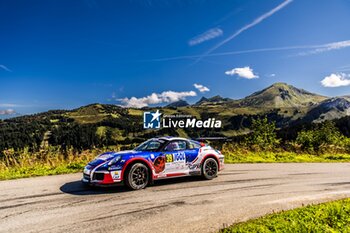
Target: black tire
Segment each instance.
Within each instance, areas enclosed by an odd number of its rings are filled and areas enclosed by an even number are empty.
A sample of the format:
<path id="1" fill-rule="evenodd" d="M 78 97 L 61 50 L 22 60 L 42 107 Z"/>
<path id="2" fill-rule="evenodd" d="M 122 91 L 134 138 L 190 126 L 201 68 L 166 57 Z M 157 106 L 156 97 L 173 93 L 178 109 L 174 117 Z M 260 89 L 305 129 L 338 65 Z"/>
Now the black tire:
<path id="1" fill-rule="evenodd" d="M 145 188 L 148 184 L 150 179 L 149 170 L 147 166 L 141 163 L 136 163 L 131 166 L 131 167 L 127 172 L 125 176 L 125 182 L 128 187 L 133 190 L 137 190 Z"/>
<path id="2" fill-rule="evenodd" d="M 216 177 L 217 177 L 218 169 L 218 165 L 217 161 L 213 158 L 208 158 L 203 162 L 202 169 L 202 177 L 205 179 L 210 180 Z"/>

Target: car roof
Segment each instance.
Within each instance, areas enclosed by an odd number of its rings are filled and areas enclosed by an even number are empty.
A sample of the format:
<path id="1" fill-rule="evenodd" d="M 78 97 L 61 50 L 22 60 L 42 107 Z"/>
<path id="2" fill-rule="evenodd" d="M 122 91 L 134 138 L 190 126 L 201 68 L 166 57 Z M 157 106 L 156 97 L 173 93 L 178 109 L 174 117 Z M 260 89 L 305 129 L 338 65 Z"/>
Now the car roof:
<path id="1" fill-rule="evenodd" d="M 169 136 L 166 136 L 162 137 L 156 138 L 159 139 L 167 141 L 182 140 L 190 141 L 188 140 L 190 139 L 179 137 L 173 137 Z"/>

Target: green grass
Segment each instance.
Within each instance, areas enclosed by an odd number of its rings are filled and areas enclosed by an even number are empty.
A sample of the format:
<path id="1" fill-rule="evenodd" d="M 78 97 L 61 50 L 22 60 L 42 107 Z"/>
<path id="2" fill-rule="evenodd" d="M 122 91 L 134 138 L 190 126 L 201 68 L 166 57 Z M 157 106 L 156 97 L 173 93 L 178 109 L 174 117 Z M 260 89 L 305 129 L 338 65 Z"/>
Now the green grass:
<path id="1" fill-rule="evenodd" d="M 118 146 L 114 147 L 89 150 L 84 151 L 79 153 L 72 150 L 67 151 L 65 155 L 62 154 L 59 147 L 52 147 L 50 146 L 44 150 L 37 152 L 31 152 L 27 149 L 20 151 L 8 150 L 4 152 L 6 156 L 0 159 L 0 180 L 12 179 L 36 176 L 63 174 L 78 172 L 82 171 L 84 166 L 90 161 L 94 159 L 97 155 L 105 151 L 117 151 L 121 150 Z M 308 162 L 350 162 L 350 154 L 342 153 L 324 153 L 319 155 L 315 155 L 304 153 L 289 152 L 285 151 L 277 152 L 255 151 L 241 147 L 228 146 L 223 148 L 222 152 L 225 156 L 225 163 L 269 163 Z M 104 128 L 99 128 L 101 135 L 103 132 Z"/>
<path id="2" fill-rule="evenodd" d="M 302 162 L 306 163 L 321 162 L 350 162 L 350 154 L 348 151 L 340 150 L 334 147 L 330 146 L 326 148 L 323 152 L 315 153 L 309 153 L 301 150 L 297 148 L 289 150 L 284 150 L 278 147 L 271 151 L 267 150 L 257 149 L 253 149 L 249 147 L 243 145 L 233 144 L 224 144 L 221 150 L 222 153 L 225 157 L 225 163 L 298 163 Z"/>
<path id="3" fill-rule="evenodd" d="M 1 170 L 0 173 L 0 180 L 4 180 L 22 178 L 38 176 L 56 175 L 61 174 L 66 174 L 78 172 L 81 172 L 88 161 L 85 162 L 82 161 L 78 162 L 63 162 L 60 164 L 52 166 L 53 165 L 42 164 L 38 164 L 31 166 L 19 167 L 15 167 L 7 169 Z"/>
<path id="4" fill-rule="evenodd" d="M 92 160 L 99 154 L 105 151 L 119 150 L 119 148 L 107 148 L 88 150 L 79 153 L 73 150 L 69 150 L 64 154 L 61 153 L 60 148 L 50 147 L 46 150 L 37 152 L 29 152 L 27 148 L 21 151 L 7 150 L 4 157 L 0 159 L 0 180 L 4 180 L 38 176 L 52 175 L 73 173 L 82 171 L 85 165 Z"/>
<path id="5" fill-rule="evenodd" d="M 244 233 L 242 232 L 252 233 L 285 232 L 290 233 L 299 232 L 297 233 L 341 232 L 350 232 L 350 199 L 343 199 L 345 200 L 334 201 L 316 205 L 311 205 L 304 207 L 272 214 L 260 218 L 247 221 L 243 223 L 239 223 L 224 229 L 220 230 L 220 233 Z"/>
<path id="6" fill-rule="evenodd" d="M 350 154 L 340 153 L 328 153 L 317 155 L 308 154 L 304 153 L 286 152 L 287 151 L 279 152 L 267 152 L 261 151 L 263 152 L 241 151 L 236 151 L 234 152 L 222 152 L 225 156 L 225 163 L 276 163 L 276 162 L 280 163 L 303 162 L 309 162 L 307 163 L 316 162 L 350 162 Z"/>

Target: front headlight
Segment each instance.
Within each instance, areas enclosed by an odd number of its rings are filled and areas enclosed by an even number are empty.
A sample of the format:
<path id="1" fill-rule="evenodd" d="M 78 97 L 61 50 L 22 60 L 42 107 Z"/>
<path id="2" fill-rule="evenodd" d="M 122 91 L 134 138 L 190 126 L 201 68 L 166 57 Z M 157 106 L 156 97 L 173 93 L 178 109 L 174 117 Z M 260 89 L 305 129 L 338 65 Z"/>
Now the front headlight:
<path id="1" fill-rule="evenodd" d="M 120 155 L 118 156 L 117 156 L 111 160 L 108 164 L 110 166 L 115 164 L 121 160 L 122 156 Z"/>

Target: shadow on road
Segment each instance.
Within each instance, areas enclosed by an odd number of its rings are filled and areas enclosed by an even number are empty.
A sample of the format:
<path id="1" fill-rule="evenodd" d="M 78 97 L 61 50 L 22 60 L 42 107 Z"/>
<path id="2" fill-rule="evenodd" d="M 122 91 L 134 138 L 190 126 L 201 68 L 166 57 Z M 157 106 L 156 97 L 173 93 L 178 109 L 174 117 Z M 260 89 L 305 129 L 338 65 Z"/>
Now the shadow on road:
<path id="1" fill-rule="evenodd" d="M 96 195 L 110 193 L 118 193 L 130 191 L 125 187 L 124 186 L 112 187 L 91 187 L 87 185 L 83 184 L 79 179 L 79 181 L 75 181 L 66 183 L 59 188 L 62 192 L 74 195 Z"/>
<path id="2" fill-rule="evenodd" d="M 64 193 L 75 195 L 95 195 L 113 193 L 119 193 L 132 191 L 127 188 L 128 187 L 123 186 L 105 187 L 91 187 L 87 185 L 83 184 L 79 179 L 79 181 L 75 181 L 66 183 L 60 187 L 60 190 Z M 178 178 L 174 178 L 162 180 L 155 181 L 151 186 L 152 187 L 156 187 L 169 185 L 181 183 L 196 182 L 205 181 L 200 177 L 182 177 Z"/>

